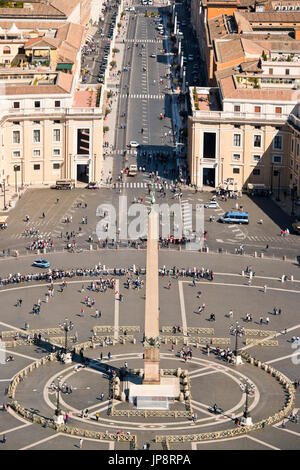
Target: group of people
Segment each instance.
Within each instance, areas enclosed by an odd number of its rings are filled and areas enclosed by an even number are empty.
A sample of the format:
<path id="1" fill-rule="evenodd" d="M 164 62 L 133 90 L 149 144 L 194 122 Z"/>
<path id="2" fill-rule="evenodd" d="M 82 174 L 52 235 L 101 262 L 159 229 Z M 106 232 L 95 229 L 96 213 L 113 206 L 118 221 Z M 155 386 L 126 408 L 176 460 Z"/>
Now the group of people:
<path id="1" fill-rule="evenodd" d="M 34 250 L 47 248 L 48 249 L 53 249 L 54 243 L 54 241 L 49 238 L 48 240 L 38 238 L 32 242 L 29 246 L 28 248 L 30 251 L 34 251 Z"/>

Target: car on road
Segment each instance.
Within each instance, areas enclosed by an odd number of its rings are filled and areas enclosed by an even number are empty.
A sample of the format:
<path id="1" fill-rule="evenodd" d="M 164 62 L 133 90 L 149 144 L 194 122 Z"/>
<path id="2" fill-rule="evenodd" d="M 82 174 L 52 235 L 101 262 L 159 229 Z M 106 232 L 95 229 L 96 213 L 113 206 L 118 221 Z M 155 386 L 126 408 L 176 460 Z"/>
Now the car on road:
<path id="1" fill-rule="evenodd" d="M 50 267 L 50 263 L 47 260 L 43 259 L 37 259 L 33 262 L 32 266 L 43 268 L 47 268 Z"/>
<path id="2" fill-rule="evenodd" d="M 156 54 L 154 53 L 152 53 L 151 56 L 152 58 L 156 58 Z"/>
<path id="3" fill-rule="evenodd" d="M 132 5 L 129 9 L 129 11 L 135 11 L 135 7 L 133 6 Z"/>
<path id="4" fill-rule="evenodd" d="M 194 60 L 194 56 L 191 54 L 188 55 L 188 60 L 191 61 L 193 61 Z"/>
<path id="5" fill-rule="evenodd" d="M 213 209 L 214 208 L 218 208 L 220 207 L 218 203 L 216 202 L 218 201 L 212 201 L 214 200 L 210 201 L 209 202 L 204 204 L 204 207 L 207 208 Z"/>
<path id="6" fill-rule="evenodd" d="M 294 222 L 292 225 L 292 227 L 295 233 L 300 235 L 300 222 L 298 221 L 299 222 Z"/>
<path id="7" fill-rule="evenodd" d="M 134 141 L 130 141 L 129 146 L 129 147 L 134 148 L 140 147 L 139 146 L 140 144 L 138 142 Z"/>

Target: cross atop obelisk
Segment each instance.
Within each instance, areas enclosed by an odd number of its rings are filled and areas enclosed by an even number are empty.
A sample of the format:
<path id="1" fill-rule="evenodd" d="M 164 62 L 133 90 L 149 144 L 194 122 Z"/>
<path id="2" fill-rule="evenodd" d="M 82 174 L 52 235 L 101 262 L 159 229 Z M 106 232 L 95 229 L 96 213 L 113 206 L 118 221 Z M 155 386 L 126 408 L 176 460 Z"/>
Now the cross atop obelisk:
<path id="1" fill-rule="evenodd" d="M 153 187 L 152 191 L 151 210 L 148 217 L 147 257 L 146 264 L 146 297 L 145 312 L 144 357 L 144 384 L 160 384 L 159 355 L 160 340 L 159 335 L 159 306 L 158 283 L 158 239 L 159 233 L 158 218 L 158 214 L 154 209 L 155 199 Z"/>

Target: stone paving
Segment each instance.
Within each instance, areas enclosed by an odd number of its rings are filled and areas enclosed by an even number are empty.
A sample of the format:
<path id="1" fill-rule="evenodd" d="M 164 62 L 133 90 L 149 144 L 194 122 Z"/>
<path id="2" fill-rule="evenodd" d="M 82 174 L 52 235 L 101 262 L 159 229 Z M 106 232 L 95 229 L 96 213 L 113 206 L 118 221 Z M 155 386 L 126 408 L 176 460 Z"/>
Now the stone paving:
<path id="1" fill-rule="evenodd" d="M 16 399 L 22 406 L 48 418 L 54 416 L 55 394 L 49 392 L 48 387 L 55 376 L 67 374 L 65 381 L 74 388 L 72 394 L 62 394 L 63 409 L 70 412 L 70 425 L 91 430 L 130 433 L 138 436 L 138 449 L 149 440 L 154 449 L 163 449 L 162 444 L 154 442 L 156 435 L 196 433 L 234 428 L 233 417 L 242 415 L 245 401 L 239 385 L 241 376 L 248 377 L 256 386 L 257 393 L 249 402 L 254 423 L 281 410 L 286 399 L 281 385 L 265 372 L 247 364 L 236 367 L 219 360 L 212 353 L 207 357 L 202 347 L 198 348 L 192 345 L 193 358 L 186 363 L 176 355 L 183 345 L 178 343 L 172 352 L 170 343 L 161 345 L 161 367 L 167 369 L 188 369 L 191 383 L 193 411 L 197 413 L 197 421 L 194 425 L 189 418 L 147 417 L 137 416 L 127 417 L 106 415 L 110 406 L 108 380 L 103 374 L 103 365 L 119 368 L 127 361 L 130 369 L 142 368 L 142 334 L 144 327 L 144 288 L 138 291 L 128 290 L 123 286 L 124 277 L 117 277 L 118 289 L 124 296 L 124 302 L 119 302 L 110 288 L 107 293 L 91 294 L 97 301 L 93 308 L 85 307 L 85 317 L 78 316 L 84 298 L 88 291 L 80 292 L 83 283 L 87 287 L 90 278 L 72 279 L 62 294 L 59 283 L 55 284 L 54 298 L 47 303 L 42 302 L 41 315 L 30 314 L 33 303 L 45 298 L 46 286 L 39 282 L 5 286 L 1 287 L 2 304 L 7 306 L 2 310 L 0 330 L 23 329 L 26 320 L 32 328 L 56 328 L 66 316 L 74 322 L 74 332 L 78 331 L 79 342 L 90 340 L 93 326 L 115 325 L 140 326 L 140 332 L 132 332 L 137 342 L 86 349 L 84 354 L 93 360 L 91 367 L 74 372 L 75 365 L 63 365 L 55 361 L 30 373 L 17 387 Z M 229 326 L 236 321 L 247 328 L 276 331 L 278 343 L 277 347 L 245 347 L 245 338 L 240 339 L 239 345 L 256 358 L 269 363 L 287 376 L 292 381 L 298 378 L 297 358 L 290 342 L 291 336 L 299 334 L 300 326 L 295 308 L 300 293 L 297 265 L 257 259 L 251 263 L 256 275 L 251 286 L 247 285 L 247 279 L 241 276 L 241 269 L 245 267 L 239 258 L 229 257 L 225 266 L 222 257 L 202 254 L 200 266 L 212 267 L 216 273 L 213 282 L 203 280 L 194 287 L 188 278 L 171 279 L 171 290 L 166 289 L 168 279 L 160 277 L 159 282 L 161 316 L 160 325 L 213 328 L 215 337 L 229 337 L 233 349 L 235 338 L 229 334 Z M 52 449 L 57 448 L 76 449 L 80 439 L 63 435 L 62 440 L 58 439 L 53 430 L 25 421 L 15 414 L 2 412 L 0 432 L 8 437 L 4 448 Z M 299 434 L 297 424 L 289 422 L 286 429 L 273 426 L 245 437 L 209 443 L 170 444 L 170 449 L 268 449 L 272 448 L 297 449 Z M 20 370 L 49 352 L 49 345 L 20 345 L 10 351 L 15 360 L 0 366 L 0 402 L 10 402 L 5 392 L 11 379 Z M 159 265 L 187 267 L 193 259 L 189 253 L 159 253 Z M 130 449 L 129 444 L 116 441 L 102 442 L 84 439 L 86 449 Z M 72 265 L 90 266 L 96 263 L 95 255 L 91 253 L 87 256 L 73 255 Z M 286 266 L 287 272 L 294 274 L 294 282 L 281 283 L 278 274 Z M 127 267 L 132 256 L 123 252 L 118 255 L 118 265 Z M 108 253 L 102 256 L 102 263 L 113 266 L 117 261 Z M 11 260 L 1 260 L 1 273 L 10 272 Z M 225 413 L 215 416 L 209 409 L 216 402 Z M 145 253 L 139 253 L 135 260 L 136 266 L 145 266 Z M 259 317 L 270 315 L 270 325 L 256 323 Z M 254 320 L 250 326 L 243 321 L 245 313 L 252 313 Z M 78 416 L 85 407 L 90 409 L 89 420 Z M 197 314 L 198 306 L 206 302 L 208 312 Z M 274 306 L 283 308 L 281 316 L 271 315 Z M 19 270 L 28 272 L 28 265 L 20 260 Z M 94 317 L 95 307 L 103 311 L 100 320 Z M 216 322 L 206 321 L 210 312 L 215 312 Z M 64 259 L 52 254 L 54 263 L 64 263 Z M 117 405 L 116 409 L 133 409 L 130 404 Z M 22 308 L 16 307 L 15 302 L 21 296 L 23 300 Z M 266 281 L 269 287 L 266 294 L 260 289 Z M 226 316 L 231 308 L 235 312 L 232 320 Z M 299 408 L 299 399 L 296 391 L 295 409 Z M 98 409 L 100 416 L 98 423 L 94 418 Z M 289 329 L 286 335 L 280 333 L 283 328 Z M 66 257 L 66 268 L 72 262 Z M 111 360 L 106 359 L 109 351 L 112 355 Z M 201 289 L 200 300 L 196 297 Z M 103 402 L 99 397 L 104 392 Z M 27 427 L 29 432 L 22 432 Z"/>

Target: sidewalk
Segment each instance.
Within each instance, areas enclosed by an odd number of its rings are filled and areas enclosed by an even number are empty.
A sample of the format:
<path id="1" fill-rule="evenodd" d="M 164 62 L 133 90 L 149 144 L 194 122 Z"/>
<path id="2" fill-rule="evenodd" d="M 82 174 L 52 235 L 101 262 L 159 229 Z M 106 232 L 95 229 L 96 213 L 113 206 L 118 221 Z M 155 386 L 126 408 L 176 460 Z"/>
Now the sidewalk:
<path id="1" fill-rule="evenodd" d="M 113 164 L 114 154 L 113 154 L 117 121 L 118 102 L 120 90 L 118 85 L 120 85 L 124 53 L 127 44 L 122 41 L 126 39 L 128 22 L 128 14 L 123 19 L 120 34 L 116 37 L 115 46 L 119 51 L 112 60 L 116 60 L 116 66 L 114 70 L 109 72 L 109 78 L 107 79 L 106 88 L 113 93 L 112 97 L 108 99 L 108 103 L 104 104 L 104 108 L 109 108 L 111 111 L 104 122 L 104 127 L 109 127 L 109 130 L 105 133 L 105 137 L 103 140 L 103 168 L 102 181 L 106 182 L 107 178 L 112 176 L 113 172 Z"/>
<path id="2" fill-rule="evenodd" d="M 292 211 L 292 207 L 293 205 L 290 194 L 286 194 L 286 197 L 284 191 L 280 191 L 279 198 L 280 196 L 280 201 L 277 201 L 278 193 L 277 195 L 277 190 L 275 190 L 271 197 L 274 203 L 284 211 L 287 215 L 291 217 Z M 300 220 L 300 206 L 298 205 L 296 200 L 295 199 L 294 206 L 294 214 L 291 218 Z"/>

